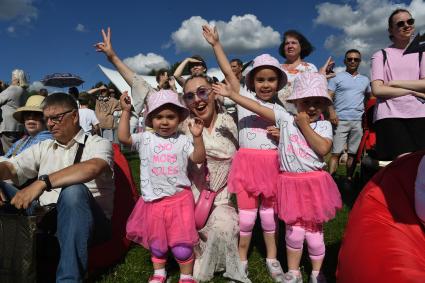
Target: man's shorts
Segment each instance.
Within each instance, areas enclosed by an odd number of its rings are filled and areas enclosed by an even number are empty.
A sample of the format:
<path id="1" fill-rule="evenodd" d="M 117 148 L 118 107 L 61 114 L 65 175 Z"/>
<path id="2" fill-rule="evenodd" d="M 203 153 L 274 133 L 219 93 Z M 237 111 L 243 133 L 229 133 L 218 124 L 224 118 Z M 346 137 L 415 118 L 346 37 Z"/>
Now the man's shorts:
<path id="1" fill-rule="evenodd" d="M 356 154 L 363 134 L 362 123 L 361 121 L 350 121 L 340 120 L 334 132 L 333 140 L 332 153 L 335 154 L 341 154 L 343 151 L 346 143 L 348 146 L 348 154 Z"/>

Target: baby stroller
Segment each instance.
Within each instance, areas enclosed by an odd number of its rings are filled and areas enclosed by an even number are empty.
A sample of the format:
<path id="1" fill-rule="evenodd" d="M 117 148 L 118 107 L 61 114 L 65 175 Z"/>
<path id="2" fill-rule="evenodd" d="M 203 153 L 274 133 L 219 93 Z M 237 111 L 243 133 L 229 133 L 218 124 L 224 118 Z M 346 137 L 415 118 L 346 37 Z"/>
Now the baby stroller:
<path id="1" fill-rule="evenodd" d="M 372 98 L 367 101 L 365 107 L 365 111 L 362 119 L 363 135 L 355 158 L 349 172 L 353 175 L 355 171 L 357 164 L 360 164 L 360 171 L 356 174 L 355 179 L 359 180 L 361 187 L 368 182 L 379 169 L 384 167 L 392 161 L 382 161 L 378 160 L 375 148 L 376 144 L 376 135 L 375 131 L 373 127 L 373 121 L 374 109 L 376 102 L 376 98 Z"/>

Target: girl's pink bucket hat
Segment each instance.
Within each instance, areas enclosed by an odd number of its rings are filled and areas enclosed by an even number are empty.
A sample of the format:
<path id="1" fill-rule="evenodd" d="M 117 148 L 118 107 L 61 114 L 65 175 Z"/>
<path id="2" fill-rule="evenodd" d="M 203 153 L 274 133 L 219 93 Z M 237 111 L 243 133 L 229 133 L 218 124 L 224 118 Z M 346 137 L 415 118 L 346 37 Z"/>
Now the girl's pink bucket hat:
<path id="1" fill-rule="evenodd" d="M 178 94 L 171 90 L 160 89 L 162 90 L 153 93 L 148 97 L 147 104 L 147 110 L 148 110 L 145 124 L 150 127 L 152 127 L 151 115 L 153 111 L 157 109 L 166 104 L 171 104 L 177 106 L 181 110 L 179 114 L 182 121 L 187 118 L 189 114 L 189 109 L 180 102 Z"/>
<path id="2" fill-rule="evenodd" d="M 278 78 L 279 82 L 277 91 L 281 90 L 286 84 L 287 82 L 287 77 L 285 73 L 282 69 L 277 59 L 272 56 L 268 54 L 263 54 L 258 56 L 253 60 L 253 62 L 252 69 L 246 74 L 245 79 L 246 85 L 249 90 L 254 92 L 255 91 L 253 78 L 254 70 L 260 67 L 266 66 L 271 67 L 275 69 L 278 75 Z"/>
<path id="3" fill-rule="evenodd" d="M 287 99 L 288 103 L 298 99 L 310 97 L 322 97 L 327 99 L 329 103 L 333 102 L 331 98 L 328 93 L 328 87 L 327 81 L 325 76 L 316 72 L 314 73 L 309 73 L 305 72 L 298 75 L 294 81 L 294 85 L 293 90 L 291 94 Z"/>

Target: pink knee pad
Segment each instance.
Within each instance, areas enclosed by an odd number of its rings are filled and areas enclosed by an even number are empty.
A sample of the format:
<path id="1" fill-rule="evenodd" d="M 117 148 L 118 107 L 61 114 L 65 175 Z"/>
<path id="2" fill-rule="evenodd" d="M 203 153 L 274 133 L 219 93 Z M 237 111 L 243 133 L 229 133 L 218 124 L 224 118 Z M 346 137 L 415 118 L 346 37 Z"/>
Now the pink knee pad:
<path id="1" fill-rule="evenodd" d="M 261 220 L 261 225 L 264 232 L 269 233 L 275 233 L 276 227 L 276 220 L 274 210 L 272 207 L 267 208 L 262 206 L 261 205 L 259 213 Z"/>
<path id="2" fill-rule="evenodd" d="M 239 219 L 240 235 L 243 236 L 250 236 L 252 233 L 253 227 L 254 227 L 257 215 L 257 209 L 251 209 L 247 210 L 243 209 L 239 209 Z"/>
<path id="3" fill-rule="evenodd" d="M 286 243 L 286 247 L 293 250 L 302 250 L 303 246 L 303 244 L 306 232 L 304 228 L 297 226 L 286 225 L 286 233 L 285 237 Z"/>
<path id="4" fill-rule="evenodd" d="M 306 239 L 308 247 L 309 255 L 310 259 L 313 260 L 320 260 L 324 258 L 325 254 L 325 250 L 324 237 L 323 232 L 318 231 L 320 232 L 306 232 Z"/>
<path id="5" fill-rule="evenodd" d="M 178 261 L 180 263 L 185 262 L 191 259 L 193 254 L 193 247 L 189 245 L 183 244 L 179 244 L 172 247 L 171 250 L 177 262 Z"/>

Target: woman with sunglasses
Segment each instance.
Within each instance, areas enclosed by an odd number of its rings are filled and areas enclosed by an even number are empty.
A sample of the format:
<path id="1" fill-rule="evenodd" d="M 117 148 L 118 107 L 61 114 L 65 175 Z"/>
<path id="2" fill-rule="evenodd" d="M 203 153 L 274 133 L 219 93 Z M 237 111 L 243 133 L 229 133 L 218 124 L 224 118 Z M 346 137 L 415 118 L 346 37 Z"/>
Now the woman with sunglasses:
<path id="1" fill-rule="evenodd" d="M 227 180 L 232 159 L 237 147 L 237 129 L 233 119 L 230 115 L 221 112 L 219 105 L 212 90 L 213 79 L 203 74 L 196 74 L 186 79 L 184 89 L 183 100 L 193 115 L 203 120 L 204 124 L 203 138 L 207 156 L 207 162 L 201 165 L 190 165 L 189 172 L 193 180 L 192 190 L 197 200 L 201 190 L 206 187 L 206 172 L 209 171 L 209 188 L 213 191 L 220 191 L 215 198 L 214 206 L 204 227 L 198 231 L 201 239 L 197 248 L 194 269 L 194 275 L 195 279 L 203 282 L 212 280 L 215 272 L 224 272 L 223 276 L 239 282 L 251 282 L 246 275 L 239 259 L 238 248 L 238 238 L 239 234 L 238 215 L 230 200 L 230 195 L 227 189 Z M 188 128 L 184 126 L 182 130 L 189 134 Z"/>
<path id="2" fill-rule="evenodd" d="M 388 20 L 389 39 L 394 43 L 388 47 L 377 52 L 372 56 L 371 63 L 372 68 L 371 72 L 372 92 L 377 98 L 374 116 L 377 139 L 377 157 L 381 160 L 392 160 L 404 154 L 425 148 L 425 60 L 421 60 L 418 53 L 402 55 L 415 32 L 414 20 L 410 12 L 404 9 L 398 9 L 393 11 Z"/>

